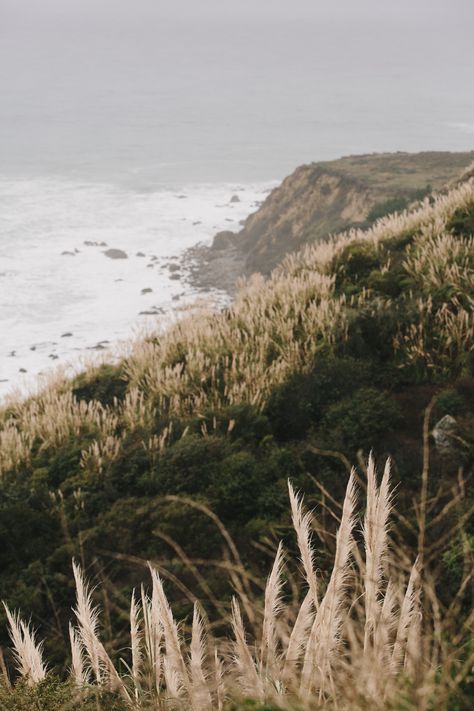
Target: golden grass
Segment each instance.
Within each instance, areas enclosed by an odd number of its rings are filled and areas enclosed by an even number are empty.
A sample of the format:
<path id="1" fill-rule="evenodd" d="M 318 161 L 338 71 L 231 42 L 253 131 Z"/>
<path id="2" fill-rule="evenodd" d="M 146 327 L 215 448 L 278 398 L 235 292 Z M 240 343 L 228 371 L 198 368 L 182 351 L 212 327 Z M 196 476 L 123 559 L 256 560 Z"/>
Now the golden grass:
<path id="1" fill-rule="evenodd" d="M 308 589 L 296 607 L 286 597 L 285 573 L 288 563 L 280 543 L 266 584 L 263 611 L 256 599 L 251 604 L 258 623 L 247 629 L 240 607 L 248 609 L 249 597 L 233 598 L 229 623 L 230 636 L 212 637 L 204 614 L 195 603 L 190 634 L 185 635 L 173 615 L 158 571 L 151 566 L 152 594 L 150 599 L 142 589 L 140 599 L 132 592 L 130 611 L 130 672 L 119 673 L 100 638 L 100 610 L 93 604 L 91 590 L 78 565 L 73 563 L 77 591 L 76 624 L 70 627 L 72 661 L 71 678 L 78 689 L 108 689 L 118 692 L 132 709 L 191 709 L 195 711 L 222 709 L 226 701 L 250 697 L 257 701 L 277 704 L 279 708 L 380 709 L 395 708 L 403 699 L 404 708 L 444 708 L 455 679 L 454 669 L 460 649 L 449 649 L 449 630 L 443 629 L 432 610 L 437 604 L 424 578 L 422 567 L 415 561 L 407 565 L 405 554 L 391 548 L 389 536 L 389 518 L 391 510 L 390 469 L 388 462 L 379 484 L 373 459 L 368 460 L 366 500 L 358 505 L 365 512 L 362 539 L 355 534 L 360 530 L 354 472 L 349 477 L 337 538 L 332 573 L 325 587 L 316 576 L 317 559 L 311 543 L 310 517 L 304 512 L 302 499 L 289 486 L 294 526 L 302 564 L 300 583 Z M 34 685 L 45 676 L 41 648 L 26 624 L 7 610 L 19 675 Z M 463 630 L 458 620 L 457 637 Z"/>
<path id="2" fill-rule="evenodd" d="M 125 361 L 124 368 L 131 385 L 124 401 L 105 408 L 100 403 L 79 401 L 72 395 L 70 382 L 62 377 L 34 397 L 9 403 L 0 414 L 0 474 L 13 470 L 30 459 L 32 447 L 57 447 L 85 433 L 94 435 L 95 440 L 83 453 L 82 462 L 86 470 L 99 473 L 106 462 L 118 456 L 121 446 L 121 432 L 139 430 L 143 435 L 143 443 L 150 456 L 166 444 L 169 433 L 169 423 L 174 416 L 198 416 L 206 411 L 244 402 L 263 408 L 271 390 L 290 375 L 311 367 L 321 349 L 343 343 L 347 335 L 349 320 L 355 308 L 390 309 L 390 299 L 375 298 L 366 289 L 352 302 L 336 290 L 337 260 L 349 245 L 362 242 L 380 251 L 392 240 L 414 233 L 414 239 L 405 256 L 404 268 L 417 284 L 419 320 L 401 325 L 393 344 L 407 363 L 420 362 L 429 370 L 451 363 L 454 353 L 473 347 L 474 337 L 473 299 L 474 275 L 469 259 L 473 248 L 473 239 L 461 240 L 447 231 L 447 224 L 456 212 L 474 206 L 474 182 L 472 178 L 437 198 L 433 205 L 427 201 L 417 209 L 381 219 L 367 231 L 353 230 L 288 256 L 267 281 L 256 275 L 243 285 L 233 305 L 220 313 L 201 313 L 181 320 L 164 333 L 137 341 Z M 450 293 L 440 304 L 434 302 L 433 293 L 449 285 Z M 158 416 L 168 429 L 160 434 L 150 431 Z"/>

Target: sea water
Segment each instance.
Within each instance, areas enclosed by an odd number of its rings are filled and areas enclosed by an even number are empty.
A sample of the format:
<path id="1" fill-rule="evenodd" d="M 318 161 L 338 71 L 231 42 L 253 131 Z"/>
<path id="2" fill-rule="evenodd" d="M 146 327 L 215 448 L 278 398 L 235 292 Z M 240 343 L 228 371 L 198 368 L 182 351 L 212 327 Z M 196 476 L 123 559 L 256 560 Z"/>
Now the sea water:
<path id="1" fill-rule="evenodd" d="M 471 0 L 401 0 L 395 4 L 371 0 L 327 2 L 320 0 L 69 0 L 1 0 L 0 11 L 0 395 L 39 372 L 107 348 L 112 354 L 117 343 L 144 329 L 144 323 L 159 324 L 182 304 L 198 296 L 180 271 L 171 272 L 168 265 L 179 263 L 184 249 L 200 241 L 210 243 L 216 231 L 236 228 L 265 196 L 265 191 L 301 163 L 364 152 L 403 150 L 471 150 L 474 142 L 474 94 L 472 87 L 474 5 Z M 103 253 L 109 248 L 123 250 L 128 258 L 114 261 Z M 241 202 L 230 202 L 235 193 Z"/>
<path id="2" fill-rule="evenodd" d="M 223 229 L 239 230 L 241 221 L 265 198 L 268 184 L 248 184 L 186 185 L 176 189 L 139 190 L 107 183 L 80 182 L 69 179 L 0 179 L 0 230 L 2 237 L 0 248 L 0 394 L 19 386 L 32 384 L 32 376 L 58 365 L 80 361 L 79 357 L 105 351 L 116 351 L 118 345 L 169 320 L 174 311 L 200 297 L 217 307 L 226 303 L 227 295 L 214 289 L 205 295 L 189 284 L 183 252 L 197 243 L 209 244 L 213 234 Z"/>

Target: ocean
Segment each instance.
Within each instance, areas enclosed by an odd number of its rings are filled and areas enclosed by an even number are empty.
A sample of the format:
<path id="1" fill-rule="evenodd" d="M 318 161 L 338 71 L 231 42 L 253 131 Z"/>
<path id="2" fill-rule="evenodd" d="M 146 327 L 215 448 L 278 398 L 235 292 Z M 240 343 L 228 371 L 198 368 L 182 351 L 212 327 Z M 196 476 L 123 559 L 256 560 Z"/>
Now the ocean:
<path id="1" fill-rule="evenodd" d="M 474 94 L 472 86 L 474 6 L 466 0 L 401 1 L 394 9 L 373 1 L 328 3 L 317 0 L 281 0 L 231 3 L 226 0 L 114 0 L 0 0 L 0 395 L 33 382 L 35 375 L 99 351 L 115 352 L 117 344 L 171 317 L 177 308 L 199 296 L 175 267 L 185 249 L 199 242 L 210 243 L 216 231 L 236 228 L 257 207 L 269 189 L 301 163 L 366 152 L 402 150 L 471 150 L 474 143 Z M 111 248 L 125 251 L 127 259 L 111 259 L 104 253 Z M 224 294 L 215 294 L 217 304 L 226 302 Z"/>

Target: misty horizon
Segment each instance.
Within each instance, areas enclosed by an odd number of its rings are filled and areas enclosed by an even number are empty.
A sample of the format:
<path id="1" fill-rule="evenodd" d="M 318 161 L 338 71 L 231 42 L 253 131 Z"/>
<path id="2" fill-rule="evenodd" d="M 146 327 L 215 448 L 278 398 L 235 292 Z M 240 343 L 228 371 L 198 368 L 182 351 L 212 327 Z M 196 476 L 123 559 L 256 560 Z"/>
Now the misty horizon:
<path id="1" fill-rule="evenodd" d="M 269 180 L 281 178 L 300 163 L 374 151 L 469 150 L 474 139 L 474 99 L 470 90 L 474 50 L 468 36 L 473 10 L 470 2 L 403 2 L 392 9 L 371 1 L 355 3 L 293 2 L 228 3 L 211 0 L 192 2 L 107 2 L 1 0 L 0 21 L 0 151 L 4 173 L 20 175 L 62 174 L 133 182 L 135 175 L 153 183 L 236 180 Z"/>

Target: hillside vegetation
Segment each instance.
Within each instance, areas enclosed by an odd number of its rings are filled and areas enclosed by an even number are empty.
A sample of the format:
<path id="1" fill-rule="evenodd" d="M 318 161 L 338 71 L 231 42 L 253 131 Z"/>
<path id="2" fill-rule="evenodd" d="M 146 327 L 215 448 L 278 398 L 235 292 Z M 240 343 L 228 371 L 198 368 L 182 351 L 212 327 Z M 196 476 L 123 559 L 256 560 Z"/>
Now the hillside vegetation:
<path id="1" fill-rule="evenodd" d="M 246 697 L 288 708 L 315 708 L 317 703 L 354 708 L 466 708 L 473 697 L 472 617 L 470 604 L 473 532 L 471 481 L 474 447 L 474 179 L 468 175 L 451 190 L 413 209 L 381 219 L 366 231 L 354 229 L 288 256 L 267 281 L 256 276 L 243 286 L 233 306 L 220 313 L 205 313 L 180 322 L 167 332 L 140 342 L 122 363 L 89 370 L 71 382 L 59 378 L 37 397 L 8 404 L 1 413 L 0 479 L 0 595 L 10 610 L 21 609 L 39 626 L 49 664 L 64 680 L 70 660 L 68 625 L 75 596 L 70 560 L 74 557 L 99 586 L 94 595 L 104 612 L 100 641 L 77 566 L 79 624 L 74 671 L 77 680 L 78 648 L 90 658 L 97 694 L 80 702 L 95 709 L 100 691 L 102 708 L 153 704 L 157 694 L 162 708 L 206 708 Z M 150 604 L 145 591 L 135 633 L 146 637 L 147 613 L 154 607 L 165 650 L 158 685 L 151 696 L 149 671 L 127 672 L 124 663 L 134 666 L 129 635 L 130 591 L 146 581 L 147 560 L 154 569 Z M 59 708 L 70 692 L 69 683 L 49 674 L 43 682 L 43 661 L 32 653 L 40 685 L 17 684 L 16 691 L 5 688 L 0 699 L 6 708 L 31 708 L 36 693 L 47 699 L 40 708 Z M 378 491 L 371 464 L 363 476 L 370 449 L 382 460 L 391 455 L 398 515 L 392 533 L 393 560 L 385 533 L 389 514 L 387 479 Z M 217 696 L 219 674 L 202 646 L 202 611 L 195 607 L 196 597 L 203 601 L 209 627 L 226 670 L 225 699 Z M 345 508 L 340 509 L 352 463 L 359 463 L 359 487 L 367 492 L 364 535 L 354 523 L 355 507 L 350 484 Z M 294 540 L 288 508 L 288 477 L 317 511 L 314 541 L 293 497 Z M 394 662 L 393 675 L 381 678 L 382 693 L 368 673 L 377 643 Z M 278 554 L 266 595 L 261 588 L 281 538 L 290 563 L 284 592 L 280 591 L 281 561 Z M 306 658 L 295 657 L 291 684 L 282 659 L 295 628 Z M 424 613 L 416 657 L 407 650 L 407 629 Z M 187 636 L 192 631 L 189 669 L 167 601 Z M 447 414 L 450 429 L 430 443 L 429 432 Z M 29 629 L 11 618 L 22 646 Z M 374 515 L 381 545 L 368 541 Z M 98 640 L 81 627 L 88 614 Z M 306 589 L 298 578 L 298 556 L 302 556 Z M 341 679 L 354 678 L 349 699 Z M 189 700 L 198 689 L 212 701 Z M 230 597 L 237 593 L 246 623 Z M 232 628 L 237 647 L 225 649 Z M 443 626 L 454 618 L 458 632 Z M 338 655 L 340 638 L 349 653 Z M 335 544 L 337 519 L 343 519 Z M 0 645 L 8 647 L 6 628 Z"/>

